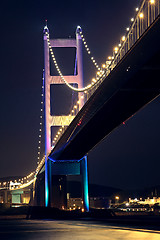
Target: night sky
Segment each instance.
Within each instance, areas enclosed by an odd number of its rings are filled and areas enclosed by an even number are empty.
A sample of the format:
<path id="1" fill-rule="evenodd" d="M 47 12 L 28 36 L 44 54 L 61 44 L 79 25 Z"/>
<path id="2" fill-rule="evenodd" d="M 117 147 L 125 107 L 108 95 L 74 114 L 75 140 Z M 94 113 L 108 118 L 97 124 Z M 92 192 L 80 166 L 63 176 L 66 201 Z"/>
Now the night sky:
<path id="1" fill-rule="evenodd" d="M 0 177 L 11 176 L 23 176 L 29 173 L 35 169 L 37 160 L 37 152 L 39 129 L 42 75 L 43 65 L 43 27 L 47 18 L 51 38 L 63 38 L 74 37 L 77 24 L 81 26 L 85 37 L 93 55 L 99 64 L 102 64 L 111 53 L 113 48 L 125 32 L 126 27 L 130 26 L 130 18 L 135 16 L 135 8 L 140 5 L 140 0 L 128 0 L 97 1 L 93 0 L 81 1 L 36 1 L 32 0 L 24 1 L 20 1 L 2 0 L 0 10 L 1 33 L 0 44 L 0 77 L 1 81 L 0 106 L 1 111 L 0 126 L 0 157 Z M 160 98 L 157 98 L 135 116 L 113 132 L 89 153 L 89 182 L 127 189 L 141 188 L 160 184 L 160 143 L 159 139 L 160 131 Z M 85 83 L 94 76 L 93 69 L 89 67 L 86 59 L 85 61 L 84 71 L 85 73 Z"/>

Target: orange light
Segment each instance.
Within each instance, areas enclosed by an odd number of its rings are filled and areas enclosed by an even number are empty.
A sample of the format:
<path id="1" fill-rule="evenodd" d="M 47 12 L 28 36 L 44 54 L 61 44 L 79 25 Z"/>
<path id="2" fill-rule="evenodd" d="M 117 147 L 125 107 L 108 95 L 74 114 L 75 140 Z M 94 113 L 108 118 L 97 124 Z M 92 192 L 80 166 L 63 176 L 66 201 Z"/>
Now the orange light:
<path id="1" fill-rule="evenodd" d="M 155 2 L 155 0 L 150 0 L 150 4 L 154 4 Z"/>
<path id="2" fill-rule="evenodd" d="M 124 41 L 125 41 L 126 37 L 124 36 L 122 36 L 121 40 Z"/>
<path id="3" fill-rule="evenodd" d="M 96 82 L 96 79 L 94 78 L 93 77 L 92 82 Z"/>
<path id="4" fill-rule="evenodd" d="M 114 50 L 115 53 L 119 52 L 118 51 L 118 47 L 115 47 Z"/>
<path id="5" fill-rule="evenodd" d="M 139 18 L 142 18 L 140 19 L 144 18 L 144 14 L 142 12 L 139 14 Z"/>

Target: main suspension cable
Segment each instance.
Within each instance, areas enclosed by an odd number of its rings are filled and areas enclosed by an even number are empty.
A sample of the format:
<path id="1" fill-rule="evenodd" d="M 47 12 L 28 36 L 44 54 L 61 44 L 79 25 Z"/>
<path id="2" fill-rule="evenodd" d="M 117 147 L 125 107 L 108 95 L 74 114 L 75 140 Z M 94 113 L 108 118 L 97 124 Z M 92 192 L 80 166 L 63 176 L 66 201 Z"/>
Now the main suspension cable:
<path id="1" fill-rule="evenodd" d="M 104 73 L 104 71 L 100 69 L 98 65 L 95 61 L 94 58 L 92 59 L 94 64 L 94 61 L 96 65 L 95 66 L 99 69 L 101 70 L 98 73 L 97 79 L 96 82 L 91 82 L 90 84 L 83 88 L 77 88 L 68 83 L 65 79 L 58 65 L 52 48 L 49 37 L 49 31 L 47 26 L 44 27 L 44 32 L 47 38 L 47 41 L 49 49 L 51 55 L 56 69 L 61 78 L 68 87 L 74 91 L 79 92 L 84 92 L 89 90 L 95 86 L 100 79 Z"/>

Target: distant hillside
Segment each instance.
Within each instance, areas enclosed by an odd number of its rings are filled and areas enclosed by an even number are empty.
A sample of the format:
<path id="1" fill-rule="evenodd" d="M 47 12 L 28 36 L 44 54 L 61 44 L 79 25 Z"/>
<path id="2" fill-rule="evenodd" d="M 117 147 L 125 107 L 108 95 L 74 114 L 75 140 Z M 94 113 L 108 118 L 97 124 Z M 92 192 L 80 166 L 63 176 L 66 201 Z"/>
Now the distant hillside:
<path id="1" fill-rule="evenodd" d="M 153 197 L 157 197 L 159 196 L 160 198 L 160 186 L 158 185 L 159 186 L 155 186 L 142 189 L 138 190 L 130 191 L 129 192 L 130 197 L 134 198 L 135 197 L 140 198 L 140 197 L 144 198 L 151 197 L 149 198 Z"/>
<path id="2" fill-rule="evenodd" d="M 122 191 L 121 189 L 110 187 L 104 186 L 93 184 L 89 184 L 89 196 L 92 197 L 110 197 L 118 192 Z M 82 196 L 81 184 L 80 182 L 72 181 L 67 183 L 67 192 L 71 194 L 69 195 L 74 198 L 74 197 L 78 197 L 77 198 Z"/>
<path id="3" fill-rule="evenodd" d="M 125 201 L 123 200 L 128 200 L 130 198 L 139 198 L 137 199 L 141 198 L 145 199 L 149 197 L 149 198 L 156 197 L 160 197 L 160 186 L 158 185 L 159 186 L 155 186 L 142 189 L 134 190 L 125 190 L 118 192 L 117 193 L 118 196 L 120 196 L 120 200 Z"/>
<path id="4" fill-rule="evenodd" d="M 129 196 L 131 198 L 145 198 L 150 197 L 150 198 L 158 196 L 160 197 L 160 187 L 159 185 L 138 190 L 123 190 L 116 188 L 99 185 L 93 184 L 89 184 L 89 196 L 92 197 L 113 197 L 113 199 L 115 195 L 117 195 L 119 196 L 121 201 L 128 200 Z M 69 182 L 67 182 L 67 192 L 71 194 L 69 195 L 74 198 L 75 197 L 81 197 L 82 192 L 81 187 L 81 182 L 73 181 Z"/>

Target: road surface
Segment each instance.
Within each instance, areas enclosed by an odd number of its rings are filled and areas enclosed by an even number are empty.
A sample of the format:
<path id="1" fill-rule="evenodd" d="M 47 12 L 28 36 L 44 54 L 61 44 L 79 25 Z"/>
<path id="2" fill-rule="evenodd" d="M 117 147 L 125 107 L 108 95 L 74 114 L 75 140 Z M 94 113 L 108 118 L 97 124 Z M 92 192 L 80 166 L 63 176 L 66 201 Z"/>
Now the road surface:
<path id="1" fill-rule="evenodd" d="M 34 239 L 40 240 L 44 239 L 45 240 L 81 240 L 140 240 L 160 240 L 160 231 L 154 230 L 136 229 L 138 228 L 124 227 L 116 226 L 101 222 L 87 221 L 74 221 L 66 220 L 60 221 L 50 220 L 0 220 L 0 239 L 3 240 L 7 239 L 12 240 L 36 240 Z"/>

